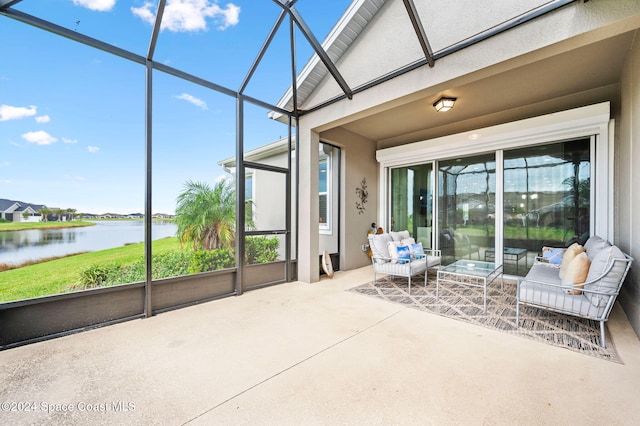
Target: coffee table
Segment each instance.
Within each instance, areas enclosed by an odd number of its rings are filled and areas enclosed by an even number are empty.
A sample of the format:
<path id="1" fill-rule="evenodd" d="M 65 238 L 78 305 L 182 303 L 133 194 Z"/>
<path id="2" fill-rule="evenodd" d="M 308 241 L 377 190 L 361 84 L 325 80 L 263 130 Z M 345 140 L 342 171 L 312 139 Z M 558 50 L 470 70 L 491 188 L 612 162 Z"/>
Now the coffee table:
<path id="1" fill-rule="evenodd" d="M 484 292 L 484 313 L 486 313 L 487 295 L 487 286 L 490 284 L 499 276 L 501 277 L 501 288 L 503 288 L 503 270 L 502 265 L 497 265 L 492 262 L 475 261 L 465 260 L 459 260 L 438 270 L 437 275 L 436 300 L 439 298 L 439 289 L 440 283 L 452 283 L 483 288 Z"/>

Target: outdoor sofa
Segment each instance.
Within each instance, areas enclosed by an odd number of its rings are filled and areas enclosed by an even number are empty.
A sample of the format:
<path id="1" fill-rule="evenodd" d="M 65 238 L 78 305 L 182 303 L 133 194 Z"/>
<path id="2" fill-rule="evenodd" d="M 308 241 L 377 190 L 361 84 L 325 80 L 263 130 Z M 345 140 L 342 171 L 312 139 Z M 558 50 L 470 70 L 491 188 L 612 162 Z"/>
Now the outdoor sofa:
<path id="1" fill-rule="evenodd" d="M 616 246 L 597 236 L 591 236 L 583 246 L 576 242 L 567 248 L 544 248 L 542 257 L 538 258 L 524 279 L 519 279 L 517 285 L 516 327 L 519 327 L 520 306 L 524 305 L 589 319 L 600 321 L 600 345 L 606 348 L 604 325 L 608 318 L 615 301 L 633 260 L 630 256 L 624 253 Z"/>
<path id="2" fill-rule="evenodd" d="M 377 274 L 384 274 L 392 276 L 399 276 L 408 278 L 408 292 L 411 293 L 411 285 L 413 276 L 424 273 L 424 284 L 426 287 L 427 279 L 427 272 L 428 268 L 434 268 L 440 265 L 441 261 L 441 257 L 440 250 L 425 249 L 421 243 L 416 243 L 414 239 L 410 235 L 408 231 L 402 231 L 398 232 L 393 232 L 377 234 L 369 234 L 368 238 L 371 251 L 371 257 L 374 273 L 374 282 L 377 282 Z"/>

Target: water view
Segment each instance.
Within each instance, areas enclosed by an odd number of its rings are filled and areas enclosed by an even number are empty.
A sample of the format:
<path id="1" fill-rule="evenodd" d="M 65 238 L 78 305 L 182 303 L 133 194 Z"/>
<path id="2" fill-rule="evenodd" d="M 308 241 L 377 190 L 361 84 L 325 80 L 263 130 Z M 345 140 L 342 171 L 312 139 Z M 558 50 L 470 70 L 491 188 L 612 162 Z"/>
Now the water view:
<path id="1" fill-rule="evenodd" d="M 76 253 L 97 251 L 121 246 L 132 243 L 139 243 L 144 241 L 144 221 L 100 221 L 94 226 L 72 228 L 0 232 L 0 263 L 15 264 L 57 256 L 62 256 Z M 154 222 L 152 228 L 152 240 L 176 236 L 177 225 L 170 222 Z"/>

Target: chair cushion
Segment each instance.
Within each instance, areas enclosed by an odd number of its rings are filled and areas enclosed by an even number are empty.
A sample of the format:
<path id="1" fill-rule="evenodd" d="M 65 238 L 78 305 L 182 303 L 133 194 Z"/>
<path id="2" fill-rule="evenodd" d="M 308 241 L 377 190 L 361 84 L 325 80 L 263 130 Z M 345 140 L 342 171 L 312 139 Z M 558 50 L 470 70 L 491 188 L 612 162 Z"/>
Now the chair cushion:
<path id="1" fill-rule="evenodd" d="M 405 238 L 401 240 L 401 245 L 404 246 L 409 246 L 416 243 L 414 238 L 410 237 L 409 238 Z"/>
<path id="2" fill-rule="evenodd" d="M 388 262 L 383 264 L 378 264 L 374 265 L 375 271 L 377 273 L 382 273 L 390 275 L 408 277 L 410 273 L 413 275 L 419 274 L 426 271 L 427 267 L 427 262 L 423 259 L 416 259 L 404 264 Z"/>
<path id="3" fill-rule="evenodd" d="M 573 259 L 579 254 L 585 251 L 584 247 L 577 243 L 575 243 L 568 247 L 564 254 L 559 272 L 559 277 L 562 279 L 566 270 Z"/>
<path id="4" fill-rule="evenodd" d="M 390 235 L 386 233 L 381 234 L 369 234 L 368 237 L 370 243 L 370 247 L 372 252 L 372 257 L 375 259 L 376 263 L 384 263 L 387 261 L 386 258 L 389 258 L 389 253 L 387 244 L 391 239 Z"/>
<path id="5" fill-rule="evenodd" d="M 389 232 L 393 241 L 401 241 L 404 239 L 410 238 L 409 230 L 405 230 L 405 231 L 394 232 L 394 231 Z"/>
<path id="6" fill-rule="evenodd" d="M 576 295 L 581 294 L 584 287 L 584 283 L 586 280 L 589 273 L 589 269 L 591 262 L 585 251 L 575 256 L 574 258 L 564 272 L 562 279 L 563 286 L 569 287 L 568 293 Z"/>

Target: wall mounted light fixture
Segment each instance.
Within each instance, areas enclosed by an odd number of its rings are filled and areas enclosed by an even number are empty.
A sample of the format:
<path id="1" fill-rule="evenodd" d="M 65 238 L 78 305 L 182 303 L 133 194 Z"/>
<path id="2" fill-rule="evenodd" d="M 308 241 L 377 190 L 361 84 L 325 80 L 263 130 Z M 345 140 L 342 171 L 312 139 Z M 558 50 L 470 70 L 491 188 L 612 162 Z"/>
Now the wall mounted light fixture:
<path id="1" fill-rule="evenodd" d="M 444 112 L 448 111 L 453 108 L 457 98 L 444 97 L 440 97 L 433 105 L 437 112 Z"/>

